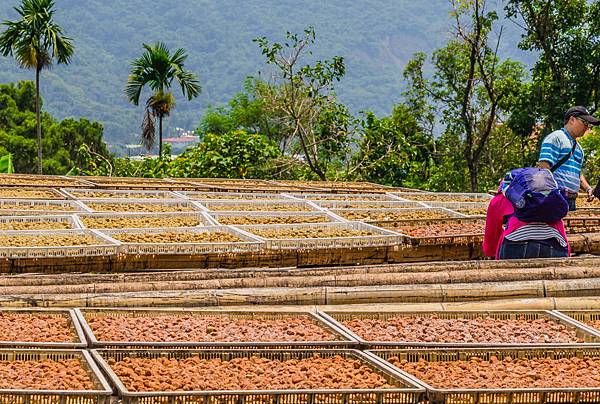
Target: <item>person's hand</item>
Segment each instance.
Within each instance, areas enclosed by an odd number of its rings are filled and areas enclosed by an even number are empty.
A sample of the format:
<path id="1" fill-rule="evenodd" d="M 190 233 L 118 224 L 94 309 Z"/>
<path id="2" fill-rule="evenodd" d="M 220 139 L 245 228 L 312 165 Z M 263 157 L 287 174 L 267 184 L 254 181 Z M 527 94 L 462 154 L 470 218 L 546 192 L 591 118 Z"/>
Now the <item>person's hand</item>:
<path id="1" fill-rule="evenodd" d="M 593 194 L 594 190 L 594 188 L 589 187 L 587 191 L 588 198 L 587 199 L 588 202 L 592 202 L 595 198 L 595 195 Z"/>

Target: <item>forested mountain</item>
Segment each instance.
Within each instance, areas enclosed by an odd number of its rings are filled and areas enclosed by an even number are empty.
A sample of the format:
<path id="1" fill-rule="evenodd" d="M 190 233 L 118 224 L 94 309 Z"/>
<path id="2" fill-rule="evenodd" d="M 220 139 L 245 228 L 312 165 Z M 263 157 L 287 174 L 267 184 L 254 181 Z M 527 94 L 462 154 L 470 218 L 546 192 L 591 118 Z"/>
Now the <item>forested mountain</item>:
<path id="1" fill-rule="evenodd" d="M 42 73 L 42 91 L 45 101 L 45 109 L 58 118 L 85 117 L 103 122 L 107 141 L 115 145 L 135 141 L 144 108 L 129 105 L 123 91 L 131 60 L 142 54 L 142 44 L 163 41 L 171 48 L 185 47 L 190 55 L 185 67 L 198 74 L 203 88 L 202 94 L 190 103 L 175 89 L 177 107 L 166 123 L 167 133 L 177 127 L 194 130 L 208 105 L 223 104 L 242 88 L 244 78 L 260 71 L 268 76 L 263 56 L 252 39 L 263 35 L 273 40 L 281 40 L 286 31 L 300 32 L 309 25 L 313 25 L 318 35 L 314 58 L 328 58 L 334 55 L 346 57 L 347 75 L 338 86 L 338 95 L 353 111 L 372 110 L 379 114 L 389 113 L 393 104 L 400 100 L 403 68 L 415 51 L 429 52 L 445 43 L 450 35 L 449 0 L 365 0 L 361 1 L 339 0 L 168 0 L 153 2 L 142 0 L 56 0 L 56 20 L 75 41 L 75 58 L 70 66 L 58 66 Z M 523 53 L 516 48 L 521 33 L 514 24 L 506 21 L 501 54 L 530 64 L 534 55 Z M 19 69 L 13 59 L 0 57 L 0 83 L 34 78 L 34 72 Z M 0 5 L 0 19 L 14 19 L 18 16 L 11 8 L 19 4 L 19 0 L 1 0 Z M 494 5 L 501 9 L 501 2 Z"/>

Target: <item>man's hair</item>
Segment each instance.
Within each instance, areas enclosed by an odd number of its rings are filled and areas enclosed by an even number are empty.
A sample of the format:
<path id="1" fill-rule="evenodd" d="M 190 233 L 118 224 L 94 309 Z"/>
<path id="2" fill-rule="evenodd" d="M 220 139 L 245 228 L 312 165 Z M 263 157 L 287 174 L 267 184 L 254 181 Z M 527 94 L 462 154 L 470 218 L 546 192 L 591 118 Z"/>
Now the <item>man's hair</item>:
<path id="1" fill-rule="evenodd" d="M 566 125 L 569 121 L 572 116 L 568 116 L 570 117 L 565 118 L 564 125 Z"/>

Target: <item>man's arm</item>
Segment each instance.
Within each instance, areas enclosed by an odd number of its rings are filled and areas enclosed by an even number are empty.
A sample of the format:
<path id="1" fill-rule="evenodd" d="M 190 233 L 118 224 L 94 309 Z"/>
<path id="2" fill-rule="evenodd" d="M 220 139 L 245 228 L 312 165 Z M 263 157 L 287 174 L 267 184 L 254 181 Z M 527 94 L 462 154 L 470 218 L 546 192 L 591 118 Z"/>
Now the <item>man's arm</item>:
<path id="1" fill-rule="evenodd" d="M 590 186 L 583 173 L 581 173 L 580 176 L 580 189 L 585 192 L 588 196 L 588 201 L 592 201 L 595 197 L 593 194 L 593 188 Z"/>
<path id="2" fill-rule="evenodd" d="M 538 161 L 538 163 L 537 164 L 539 168 L 546 169 L 551 169 L 551 166 L 549 162 L 547 161 Z"/>

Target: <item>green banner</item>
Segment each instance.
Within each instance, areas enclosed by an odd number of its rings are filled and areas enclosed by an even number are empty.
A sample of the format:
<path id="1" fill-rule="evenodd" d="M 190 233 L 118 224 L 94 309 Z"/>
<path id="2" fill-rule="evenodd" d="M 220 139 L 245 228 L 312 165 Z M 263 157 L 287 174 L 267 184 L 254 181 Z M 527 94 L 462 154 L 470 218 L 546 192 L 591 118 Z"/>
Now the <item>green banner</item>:
<path id="1" fill-rule="evenodd" d="M 14 173 L 14 168 L 12 160 L 12 154 L 8 154 L 1 157 L 0 158 L 0 173 Z"/>

